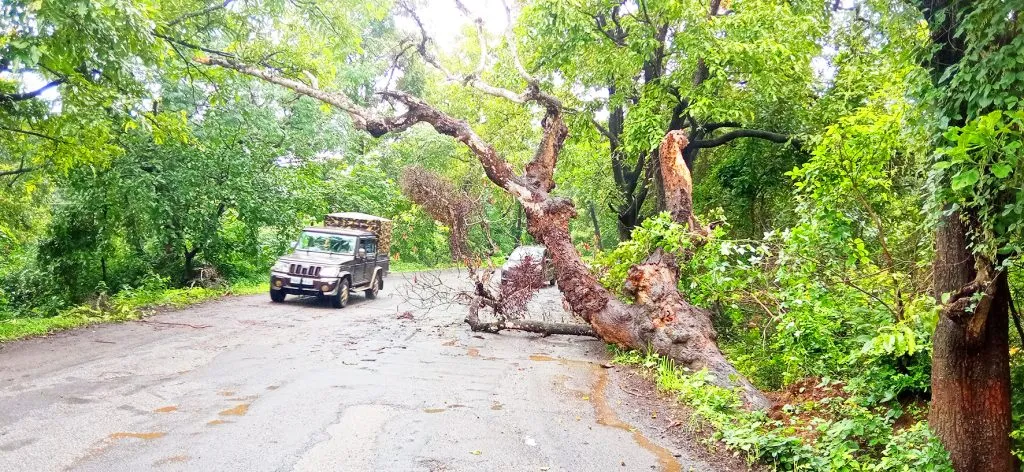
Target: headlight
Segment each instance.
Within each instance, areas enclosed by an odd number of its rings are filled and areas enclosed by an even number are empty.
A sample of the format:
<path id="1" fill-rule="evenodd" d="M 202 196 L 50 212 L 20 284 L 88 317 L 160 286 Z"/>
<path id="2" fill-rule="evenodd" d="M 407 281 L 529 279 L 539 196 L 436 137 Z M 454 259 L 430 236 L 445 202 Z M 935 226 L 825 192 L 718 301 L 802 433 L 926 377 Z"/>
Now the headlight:
<path id="1" fill-rule="evenodd" d="M 333 278 L 338 276 L 341 270 L 341 267 L 323 267 L 319 275 L 322 278 Z"/>
<path id="2" fill-rule="evenodd" d="M 277 261 L 273 266 L 270 271 L 277 272 L 288 272 L 290 265 L 289 263 L 281 261 Z"/>

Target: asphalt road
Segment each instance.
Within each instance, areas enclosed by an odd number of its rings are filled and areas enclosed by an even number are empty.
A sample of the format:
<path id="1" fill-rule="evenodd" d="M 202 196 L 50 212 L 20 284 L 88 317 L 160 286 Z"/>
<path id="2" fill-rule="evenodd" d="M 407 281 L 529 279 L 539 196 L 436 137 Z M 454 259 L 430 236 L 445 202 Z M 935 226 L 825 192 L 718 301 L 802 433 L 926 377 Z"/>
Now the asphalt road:
<path id="1" fill-rule="evenodd" d="M 0 471 L 352 471 L 375 470 L 639 471 L 714 470 L 689 451 L 673 446 L 642 420 L 646 411 L 615 385 L 614 371 L 601 366 L 608 361 L 605 347 L 600 341 L 558 336 L 542 338 L 526 334 L 473 335 L 461 321 L 465 314 L 460 307 L 413 313 L 413 320 L 396 316 L 410 309 L 402 304 L 403 277 L 394 275 L 379 299 L 369 301 L 357 295 L 347 309 L 335 310 L 309 299 L 290 298 L 285 304 L 272 304 L 266 295 L 227 298 L 186 309 L 161 313 L 140 322 L 99 326 L 0 346 Z M 545 289 L 541 306 L 558 306 L 555 289 Z"/>

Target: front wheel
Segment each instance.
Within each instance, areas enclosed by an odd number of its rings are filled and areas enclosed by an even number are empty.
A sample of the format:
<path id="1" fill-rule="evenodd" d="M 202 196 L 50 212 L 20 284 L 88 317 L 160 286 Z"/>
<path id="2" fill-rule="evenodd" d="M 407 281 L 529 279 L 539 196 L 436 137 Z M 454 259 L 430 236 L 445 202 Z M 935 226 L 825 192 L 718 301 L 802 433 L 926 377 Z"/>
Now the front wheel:
<path id="1" fill-rule="evenodd" d="M 374 299 L 378 296 L 382 286 L 382 280 L 377 276 L 372 283 L 372 287 L 364 292 L 367 299 Z"/>
<path id="2" fill-rule="evenodd" d="M 270 289 L 270 297 L 273 303 L 282 303 L 286 297 L 286 293 L 282 290 L 278 290 Z"/>
<path id="3" fill-rule="evenodd" d="M 332 307 L 340 309 L 345 307 L 348 304 L 350 292 L 349 288 L 350 286 L 347 278 L 343 278 L 339 283 L 338 293 L 333 297 L 331 299 L 331 303 Z"/>

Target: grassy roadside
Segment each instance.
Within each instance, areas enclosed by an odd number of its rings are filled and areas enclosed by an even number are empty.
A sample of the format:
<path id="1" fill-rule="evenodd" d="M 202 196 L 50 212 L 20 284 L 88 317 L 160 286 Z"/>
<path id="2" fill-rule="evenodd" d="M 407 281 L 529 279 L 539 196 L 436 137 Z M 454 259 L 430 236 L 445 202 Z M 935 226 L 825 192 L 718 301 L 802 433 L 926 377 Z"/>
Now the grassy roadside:
<path id="1" fill-rule="evenodd" d="M 846 394 L 840 389 L 821 389 L 822 385 L 806 384 L 793 392 L 798 395 L 776 397 L 778 405 L 767 411 L 750 411 L 745 409 L 737 392 L 712 385 L 706 371 L 695 372 L 677 366 L 669 360 L 656 354 L 625 350 L 610 346 L 613 363 L 634 367 L 654 382 L 659 390 L 670 394 L 691 409 L 694 427 L 709 426 L 713 430 L 709 437 L 710 447 L 722 446 L 752 463 L 758 463 L 776 471 L 892 472 L 952 472 L 947 453 L 929 431 L 926 422 L 896 422 L 908 416 L 881 408 L 867 408 L 856 397 Z"/>
<path id="2" fill-rule="evenodd" d="M 56 332 L 99 323 L 120 322 L 140 319 L 156 308 L 163 307 L 180 308 L 225 296 L 264 293 L 270 288 L 267 282 L 259 283 L 249 281 L 232 284 L 223 288 L 209 288 L 201 287 L 170 289 L 135 289 L 123 291 L 112 297 L 100 297 L 92 303 L 80 305 L 63 311 L 52 317 L 14 317 L 0 320 L 0 343 L 35 336 L 44 335 Z"/>
<path id="3" fill-rule="evenodd" d="M 180 308 L 225 296 L 265 293 L 269 288 L 268 282 L 243 281 L 221 288 L 194 287 L 190 288 L 145 288 L 124 290 L 111 297 L 102 296 L 93 302 L 66 309 L 54 316 L 15 316 L 5 317 L 0 312 L 0 343 L 36 336 L 44 335 L 94 324 L 136 320 L 143 317 L 155 308 L 164 307 Z M 452 263 L 433 265 L 396 261 L 391 264 L 391 272 L 400 273 L 457 268 L 458 264 Z M 498 267 L 504 262 L 504 258 L 492 258 L 491 263 Z"/>

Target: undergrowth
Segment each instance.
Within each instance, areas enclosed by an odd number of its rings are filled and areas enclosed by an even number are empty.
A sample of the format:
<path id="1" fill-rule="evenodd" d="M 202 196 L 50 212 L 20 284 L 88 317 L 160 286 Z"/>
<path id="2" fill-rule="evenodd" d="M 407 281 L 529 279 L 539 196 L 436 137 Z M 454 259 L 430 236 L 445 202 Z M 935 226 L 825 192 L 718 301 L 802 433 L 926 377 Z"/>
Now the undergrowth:
<path id="1" fill-rule="evenodd" d="M 91 302 L 66 309 L 52 316 L 20 316 L 9 313 L 0 313 L 0 343 L 33 336 L 43 335 L 93 324 L 137 320 L 149 313 L 152 309 L 160 307 L 180 308 L 228 295 L 246 295 L 266 292 L 269 288 L 268 282 L 243 281 L 222 287 L 206 287 L 166 288 L 166 281 L 156 279 L 139 288 L 127 288 L 112 296 L 107 296 L 102 290 Z"/>
<path id="2" fill-rule="evenodd" d="M 843 389 L 825 382 L 800 388 L 799 394 L 790 398 L 793 402 L 777 405 L 767 411 L 746 411 L 738 393 L 709 383 L 706 371 L 692 372 L 657 354 L 611 348 L 615 363 L 638 367 L 650 375 L 660 390 L 676 395 L 679 401 L 692 408 L 695 423 L 707 423 L 713 430 L 709 440 L 720 442 L 736 454 L 744 455 L 748 461 L 763 463 L 778 471 L 820 471 L 865 472 L 888 471 L 953 471 L 946 452 L 921 418 L 924 413 L 914 407 L 866 407 L 862 398 L 845 395 Z"/>

